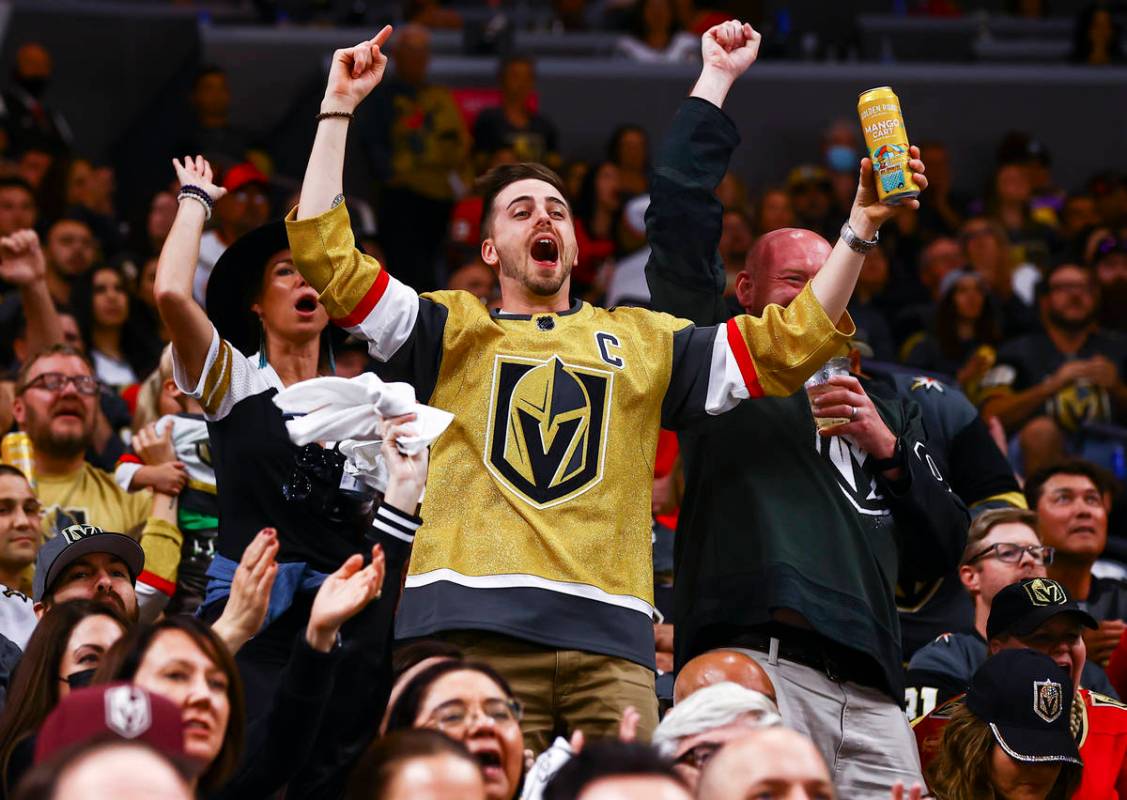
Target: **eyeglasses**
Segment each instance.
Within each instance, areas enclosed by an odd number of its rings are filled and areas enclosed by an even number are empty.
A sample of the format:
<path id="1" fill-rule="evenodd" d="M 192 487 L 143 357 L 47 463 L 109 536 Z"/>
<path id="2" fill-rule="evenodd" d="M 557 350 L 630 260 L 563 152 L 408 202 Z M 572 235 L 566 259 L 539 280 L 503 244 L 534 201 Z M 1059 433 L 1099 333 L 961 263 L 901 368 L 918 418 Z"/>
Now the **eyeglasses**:
<path id="1" fill-rule="evenodd" d="M 455 735 L 463 732 L 468 728 L 473 711 L 489 720 L 496 726 L 518 723 L 522 713 L 521 705 L 515 700 L 492 699 L 484 702 L 479 708 L 472 711 L 465 703 L 456 700 L 443 704 L 430 716 L 428 723 L 445 733 Z"/>
<path id="2" fill-rule="evenodd" d="M 698 770 L 702 769 L 716 752 L 720 749 L 721 745 L 713 742 L 704 742 L 693 747 L 675 759 L 674 764 L 688 766 Z"/>
<path id="3" fill-rule="evenodd" d="M 996 558 L 1003 563 L 1016 564 L 1020 562 L 1024 554 L 1028 553 L 1036 564 L 1051 565 L 1055 551 L 1053 547 L 1045 546 L 1025 546 L 1009 543 L 995 543 L 980 552 L 965 562 L 968 565 L 984 558 L 991 557 Z"/>
<path id="4" fill-rule="evenodd" d="M 1048 288 L 1049 292 L 1056 293 L 1070 292 L 1087 293 L 1091 291 L 1092 287 L 1089 282 L 1081 281 L 1061 281 L 1054 283 L 1049 283 Z"/>
<path id="5" fill-rule="evenodd" d="M 72 383 L 79 394 L 90 396 L 96 395 L 99 391 L 100 385 L 99 381 L 92 376 L 86 375 L 71 376 L 54 372 L 41 374 L 26 384 L 21 391 L 25 391 L 30 388 L 39 388 L 52 392 L 62 391 L 68 383 Z"/>

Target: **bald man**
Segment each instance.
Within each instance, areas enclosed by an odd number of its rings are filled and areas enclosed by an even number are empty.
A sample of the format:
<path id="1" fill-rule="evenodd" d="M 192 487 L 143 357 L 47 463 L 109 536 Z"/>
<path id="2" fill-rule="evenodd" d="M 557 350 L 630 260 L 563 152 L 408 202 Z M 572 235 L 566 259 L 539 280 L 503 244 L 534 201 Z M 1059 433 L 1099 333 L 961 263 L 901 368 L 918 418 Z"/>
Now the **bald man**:
<path id="1" fill-rule="evenodd" d="M 709 760 L 703 771 L 698 788 L 698 797 L 710 800 L 742 800 L 746 798 L 766 796 L 796 800 L 817 800 L 837 797 L 826 763 L 811 740 L 798 732 L 781 727 L 756 730 L 737 740 L 728 743 Z M 843 789 L 841 797 L 851 797 Z"/>
<path id="2" fill-rule="evenodd" d="M 904 690 L 895 592 L 897 575 L 911 567 L 916 581 L 939 575 L 959 562 L 968 520 L 966 510 L 927 463 L 918 406 L 875 395 L 866 380 L 838 377 L 817 415 L 849 419 L 846 423 L 817 432 L 806 393 L 743 404 L 724 418 L 711 418 L 680 434 L 686 489 L 676 544 L 673 615 L 676 665 L 715 648 L 736 649 L 759 664 L 772 683 L 783 720 L 815 741 L 844 797 L 885 799 L 896 779 L 908 784 L 921 780 L 915 744 L 901 708 Z M 697 322 L 723 323 L 730 316 L 723 297 L 723 264 L 718 250 L 723 210 L 714 193 L 739 138 L 731 121 L 720 109 L 729 86 L 749 64 L 747 33 L 731 29 L 711 42 L 706 34 L 701 78 L 679 111 L 655 163 L 646 226 L 652 253 L 646 273 L 655 308 Z M 736 299 L 748 313 L 762 314 L 769 304 L 789 305 L 836 248 L 864 249 L 876 235 L 877 222 L 866 211 L 874 196 L 871 172 L 861 172 L 856 201 L 835 247 L 810 230 L 779 229 L 756 241 L 736 282 Z"/>
<path id="3" fill-rule="evenodd" d="M 702 688 L 725 682 L 730 682 L 761 693 L 777 703 L 774 686 L 766 672 L 755 659 L 745 653 L 734 650 L 715 650 L 697 656 L 685 664 L 678 673 L 674 688 L 674 704 L 679 703 Z"/>

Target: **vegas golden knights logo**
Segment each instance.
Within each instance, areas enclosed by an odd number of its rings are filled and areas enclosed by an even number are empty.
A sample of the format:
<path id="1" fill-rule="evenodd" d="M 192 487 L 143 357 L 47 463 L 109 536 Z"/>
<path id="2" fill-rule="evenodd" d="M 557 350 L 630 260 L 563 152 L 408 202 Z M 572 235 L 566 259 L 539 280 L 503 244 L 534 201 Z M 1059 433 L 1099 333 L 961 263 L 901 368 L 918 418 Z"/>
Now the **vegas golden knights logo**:
<path id="1" fill-rule="evenodd" d="M 1062 687 L 1060 683 L 1049 680 L 1033 682 L 1034 696 L 1034 712 L 1046 722 L 1051 724 L 1059 717 L 1063 710 L 1063 702 Z"/>
<path id="2" fill-rule="evenodd" d="M 1023 586 L 1031 603 L 1035 606 L 1061 605 L 1067 602 L 1067 597 L 1062 586 L 1055 581 L 1045 578 L 1038 578 L 1027 581 Z"/>
<path id="3" fill-rule="evenodd" d="M 567 501 L 596 485 L 602 478 L 613 375 L 606 371 L 566 364 L 557 355 L 545 360 L 498 355 L 494 365 L 490 415 L 484 454 L 485 465 L 497 480 L 535 508 L 547 508 Z"/>

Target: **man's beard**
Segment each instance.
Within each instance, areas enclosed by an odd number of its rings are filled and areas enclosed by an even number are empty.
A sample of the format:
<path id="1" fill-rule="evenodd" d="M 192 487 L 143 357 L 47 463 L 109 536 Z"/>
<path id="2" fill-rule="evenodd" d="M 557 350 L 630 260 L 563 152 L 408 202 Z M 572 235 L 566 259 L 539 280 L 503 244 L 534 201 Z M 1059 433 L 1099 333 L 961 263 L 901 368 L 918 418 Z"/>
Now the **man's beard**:
<path id="1" fill-rule="evenodd" d="M 1047 317 L 1052 325 L 1068 333 L 1079 333 L 1089 328 L 1095 319 L 1095 313 L 1092 312 L 1079 319 L 1069 318 L 1050 310 Z"/>
<path id="2" fill-rule="evenodd" d="M 54 418 L 49 415 L 43 425 L 39 419 L 29 419 L 29 429 L 34 430 L 38 428 L 40 432 L 32 437 L 34 448 L 53 458 L 63 459 L 72 458 L 84 453 L 92 442 L 92 432 L 84 426 L 83 431 L 65 434 L 56 434 L 52 429 L 51 423 Z"/>
<path id="3" fill-rule="evenodd" d="M 555 274 L 543 282 L 530 280 L 531 273 L 522 273 L 516 268 L 507 265 L 509 259 L 501 258 L 499 264 L 501 274 L 518 281 L 532 293 L 541 297 L 551 297 L 558 293 L 563 284 L 570 274 L 570 270 L 563 267 L 564 253 L 561 251 L 557 268 Z M 530 268 L 533 268 L 530 262 Z"/>
<path id="4" fill-rule="evenodd" d="M 103 592 L 97 592 L 92 599 L 107 606 L 112 606 L 118 610 L 129 619 L 133 622 L 137 621 L 139 614 L 139 609 L 135 607 L 132 611 L 128 609 L 122 597 L 113 589 Z"/>

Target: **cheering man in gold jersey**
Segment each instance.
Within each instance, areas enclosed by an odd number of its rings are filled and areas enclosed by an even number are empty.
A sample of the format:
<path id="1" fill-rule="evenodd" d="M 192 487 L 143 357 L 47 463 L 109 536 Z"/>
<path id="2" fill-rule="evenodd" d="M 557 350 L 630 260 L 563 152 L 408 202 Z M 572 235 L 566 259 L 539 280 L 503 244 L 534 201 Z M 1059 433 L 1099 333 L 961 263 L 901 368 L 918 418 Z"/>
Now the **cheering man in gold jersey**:
<path id="1" fill-rule="evenodd" d="M 570 274 L 578 256 L 572 213 L 558 175 L 536 164 L 503 165 L 483 178 L 482 259 L 499 273 L 503 309 L 492 313 L 470 294 L 453 290 L 419 295 L 355 247 L 341 188 L 348 123 L 355 108 L 381 80 L 387 59 L 380 50 L 392 32 L 386 27 L 374 39 L 335 53 L 298 207 L 286 219 L 294 263 L 319 294 L 334 323 L 367 340 L 385 378 L 411 381 L 421 401 L 454 412 L 455 421 L 433 449 L 425 506 L 396 627 L 399 638 L 442 635 L 502 671 L 525 706 L 524 730 L 529 747 L 544 749 L 554 731 L 581 729 L 590 737 L 610 734 L 629 704 L 639 709 L 644 737 L 656 725 L 649 495 L 658 431 L 727 411 L 744 399 L 793 393 L 826 360 L 841 351 L 854 326 L 844 312 L 863 259 L 841 241 L 816 277 L 786 309 L 771 305 L 760 318 L 743 315 L 711 328 L 633 307 L 608 310 L 569 300 Z M 850 223 L 857 236 L 870 239 L 891 211 L 877 204 L 870 166 L 865 161 Z M 725 42 L 736 58 L 755 59 L 760 35 L 735 21 Z"/>

